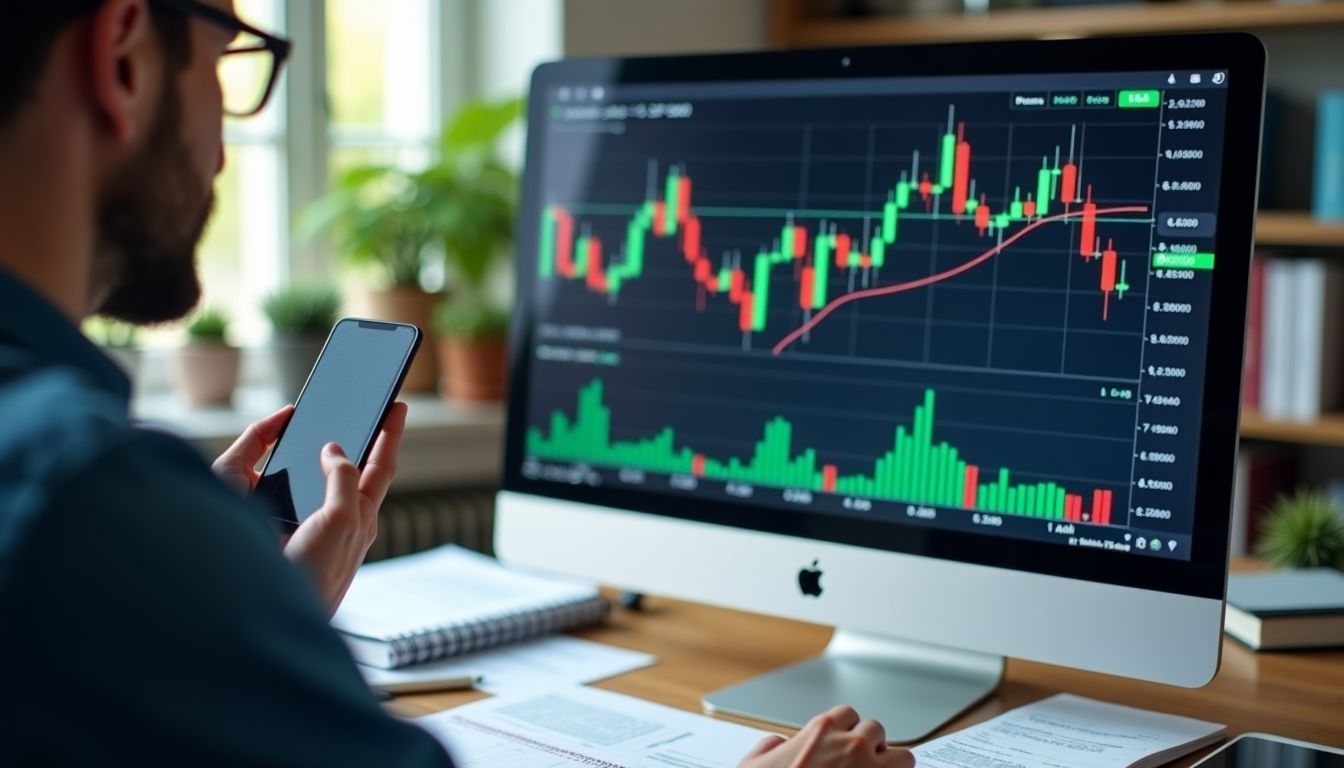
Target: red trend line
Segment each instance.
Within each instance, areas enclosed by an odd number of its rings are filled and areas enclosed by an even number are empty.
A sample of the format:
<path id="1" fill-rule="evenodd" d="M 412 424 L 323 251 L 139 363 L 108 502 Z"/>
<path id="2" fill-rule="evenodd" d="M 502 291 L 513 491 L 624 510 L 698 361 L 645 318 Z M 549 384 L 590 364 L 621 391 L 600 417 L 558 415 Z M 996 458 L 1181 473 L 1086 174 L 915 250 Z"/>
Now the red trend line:
<path id="1" fill-rule="evenodd" d="M 899 293 L 920 288 L 943 281 L 970 270 L 998 254 L 1024 236 L 1044 224 L 1084 216 L 1084 211 L 1070 211 L 1039 219 L 1027 225 L 1013 235 L 977 257 L 946 271 L 904 283 L 852 292 L 834 299 L 818 312 L 808 321 L 778 342 L 773 349 L 773 354 L 777 356 L 804 335 L 809 332 L 837 308 L 854 301 Z M 1147 206 L 1120 206 L 1098 209 L 1089 213 L 1096 215 L 1127 213 L 1145 213 L 1149 210 Z"/>

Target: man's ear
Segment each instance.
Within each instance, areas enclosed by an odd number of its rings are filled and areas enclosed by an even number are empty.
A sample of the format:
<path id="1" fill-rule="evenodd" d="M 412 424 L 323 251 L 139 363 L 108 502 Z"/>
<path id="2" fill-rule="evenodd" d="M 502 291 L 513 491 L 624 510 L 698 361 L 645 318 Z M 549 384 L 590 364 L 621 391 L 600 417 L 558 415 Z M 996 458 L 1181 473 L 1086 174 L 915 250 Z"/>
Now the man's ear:
<path id="1" fill-rule="evenodd" d="M 161 83 L 161 53 L 158 49 L 156 35 L 147 0 L 104 0 L 93 17 L 90 28 L 88 71 L 91 93 L 97 110 L 114 138 L 119 141 L 128 141 L 151 117 Z"/>

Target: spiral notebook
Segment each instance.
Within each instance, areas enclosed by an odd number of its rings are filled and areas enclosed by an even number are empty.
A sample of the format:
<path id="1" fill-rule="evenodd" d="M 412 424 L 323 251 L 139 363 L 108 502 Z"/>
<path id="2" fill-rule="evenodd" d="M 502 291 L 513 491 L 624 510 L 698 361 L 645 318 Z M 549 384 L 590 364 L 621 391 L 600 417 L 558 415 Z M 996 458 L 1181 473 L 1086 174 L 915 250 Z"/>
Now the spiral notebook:
<path id="1" fill-rule="evenodd" d="M 507 568 L 494 559 L 452 544 L 425 552 L 366 565 L 361 568 L 331 623 L 342 633 L 358 663 L 390 669 L 490 648 L 603 621 L 611 608 L 593 583 L 540 576 Z"/>

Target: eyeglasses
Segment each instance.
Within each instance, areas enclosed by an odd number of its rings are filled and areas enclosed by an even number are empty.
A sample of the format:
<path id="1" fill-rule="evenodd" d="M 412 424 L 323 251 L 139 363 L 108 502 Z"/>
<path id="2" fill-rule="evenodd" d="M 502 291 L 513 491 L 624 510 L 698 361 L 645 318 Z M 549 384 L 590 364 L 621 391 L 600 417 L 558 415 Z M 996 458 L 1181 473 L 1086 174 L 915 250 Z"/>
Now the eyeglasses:
<path id="1" fill-rule="evenodd" d="M 235 33 L 236 38 L 220 57 L 218 75 L 223 96 L 225 113 L 235 117 L 249 117 L 258 114 L 267 104 L 278 82 L 280 73 L 291 49 L 291 41 L 267 33 L 220 9 L 195 0 L 150 0 L 155 5 L 197 17 Z"/>

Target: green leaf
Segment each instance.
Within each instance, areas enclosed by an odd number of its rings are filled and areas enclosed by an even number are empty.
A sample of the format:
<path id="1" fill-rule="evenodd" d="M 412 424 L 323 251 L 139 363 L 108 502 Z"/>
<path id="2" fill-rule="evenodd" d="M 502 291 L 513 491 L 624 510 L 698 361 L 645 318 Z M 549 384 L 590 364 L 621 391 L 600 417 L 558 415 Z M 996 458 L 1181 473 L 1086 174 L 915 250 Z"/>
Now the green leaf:
<path id="1" fill-rule="evenodd" d="M 441 142 L 441 149 L 448 154 L 493 143 L 522 115 L 523 99 L 511 98 L 502 101 L 490 103 L 470 103 L 461 108 L 444 131 Z"/>

